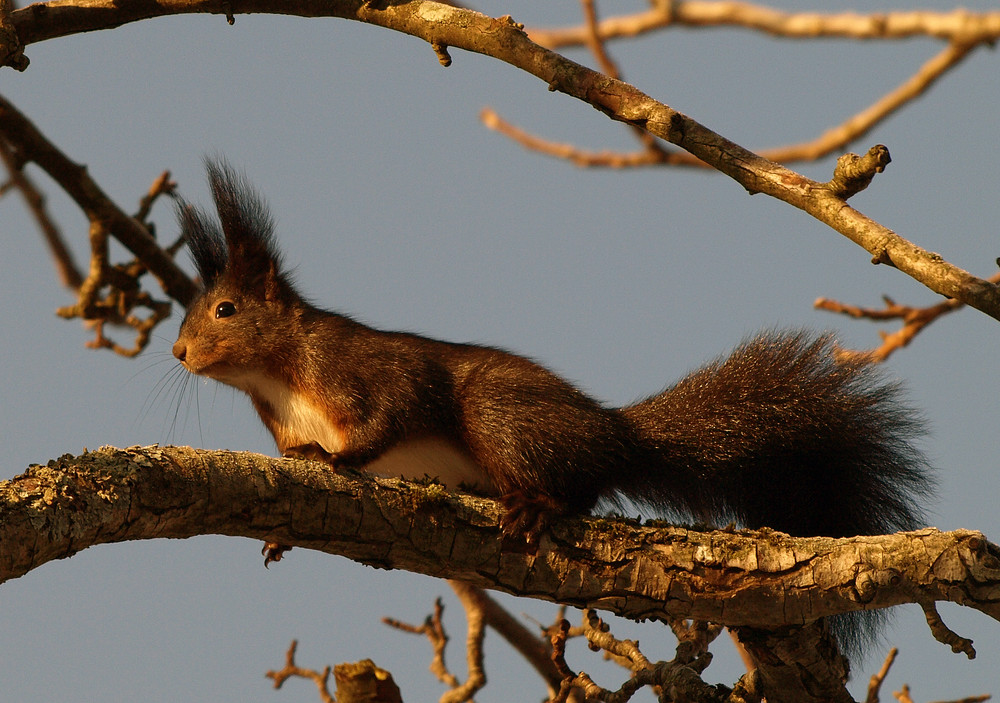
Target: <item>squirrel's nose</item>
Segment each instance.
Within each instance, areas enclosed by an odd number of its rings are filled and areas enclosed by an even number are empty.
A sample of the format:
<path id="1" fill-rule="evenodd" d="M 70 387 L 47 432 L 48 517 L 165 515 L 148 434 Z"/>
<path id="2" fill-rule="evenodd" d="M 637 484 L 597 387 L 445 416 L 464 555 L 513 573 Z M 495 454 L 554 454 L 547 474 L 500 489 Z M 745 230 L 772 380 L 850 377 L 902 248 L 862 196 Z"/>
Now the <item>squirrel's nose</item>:
<path id="1" fill-rule="evenodd" d="M 172 347 L 172 353 L 179 361 L 184 362 L 186 357 L 186 344 L 178 340 Z"/>

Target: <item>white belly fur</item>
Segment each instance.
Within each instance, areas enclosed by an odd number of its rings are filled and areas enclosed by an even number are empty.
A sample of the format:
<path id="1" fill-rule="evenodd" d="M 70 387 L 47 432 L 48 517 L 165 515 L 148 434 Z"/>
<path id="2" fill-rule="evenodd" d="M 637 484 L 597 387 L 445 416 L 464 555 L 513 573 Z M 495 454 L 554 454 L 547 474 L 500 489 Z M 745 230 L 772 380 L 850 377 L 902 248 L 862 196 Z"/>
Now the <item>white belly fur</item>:
<path id="1" fill-rule="evenodd" d="M 363 468 L 369 472 L 390 478 L 401 477 L 412 480 L 428 477 L 435 478 L 451 490 L 457 489 L 462 485 L 488 492 L 493 490 L 492 482 L 470 455 L 448 440 L 435 437 L 422 437 L 405 440 Z M 330 453 L 335 454 L 343 449 L 344 437 L 340 428 L 331 423 L 324 412 L 299 393 L 290 392 L 285 385 L 267 378 L 256 378 L 254 388 L 271 406 L 279 423 L 291 430 L 291 434 L 319 444 Z"/>
<path id="2" fill-rule="evenodd" d="M 369 472 L 388 477 L 401 477 L 409 479 L 435 478 L 449 489 L 456 490 L 462 485 L 491 493 L 494 488 L 491 481 L 468 453 L 446 440 L 434 437 L 425 437 L 406 440 L 388 451 L 364 468 Z"/>

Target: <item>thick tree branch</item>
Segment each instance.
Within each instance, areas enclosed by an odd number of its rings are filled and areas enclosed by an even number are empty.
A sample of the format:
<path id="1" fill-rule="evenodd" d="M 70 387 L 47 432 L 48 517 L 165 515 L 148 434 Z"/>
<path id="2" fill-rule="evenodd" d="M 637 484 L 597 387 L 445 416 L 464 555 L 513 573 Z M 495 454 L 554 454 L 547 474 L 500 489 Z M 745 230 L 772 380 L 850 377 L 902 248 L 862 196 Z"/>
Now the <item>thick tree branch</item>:
<path id="1" fill-rule="evenodd" d="M 394 2 L 291 0 L 281 3 L 265 0 L 235 1 L 224 6 L 233 13 L 265 12 L 306 16 L 329 16 L 357 20 L 419 37 L 433 46 L 460 48 L 497 58 L 540 78 L 550 87 L 591 104 L 612 119 L 641 128 L 684 149 L 737 181 L 751 193 L 765 193 L 807 212 L 872 253 L 872 262 L 892 265 L 942 295 L 959 300 L 1000 320 L 1000 289 L 908 241 L 854 209 L 826 186 L 752 153 L 630 85 L 593 71 L 532 42 L 520 26 L 508 17 L 494 19 L 472 11 L 425 0 Z M 223 6 L 208 0 L 162 0 L 154 4 L 140 3 L 121 4 L 110 0 L 57 0 L 13 12 L 11 19 L 23 45 L 65 35 L 111 27 L 155 16 L 183 13 L 220 13 Z"/>
<path id="2" fill-rule="evenodd" d="M 690 618 L 735 626 L 755 659 L 764 691 L 772 701 L 847 701 L 840 658 L 828 646 L 817 617 L 916 601 L 929 612 L 937 600 L 955 601 L 1000 620 L 1000 550 L 977 532 L 933 530 L 852 539 L 792 538 L 775 532 L 700 532 L 669 526 L 642 526 L 619 520 L 574 518 L 561 520 L 534 546 L 499 538 L 500 508 L 493 500 L 447 493 L 439 486 L 334 474 L 325 465 L 246 453 L 210 452 L 177 447 L 107 448 L 75 457 L 67 455 L 0 484 L 0 582 L 17 577 L 40 565 L 100 543 L 209 534 L 238 535 L 339 554 L 365 564 L 460 580 L 473 586 L 608 611 L 634 619 Z M 950 645 L 972 646 L 939 621 L 932 630 Z"/>
<path id="3" fill-rule="evenodd" d="M 334 474 L 322 464 L 245 453 L 211 452 L 180 447 L 106 448 L 76 457 L 67 455 L 0 484 L 0 582 L 15 578 L 51 560 L 67 557 L 91 545 L 131 540 L 216 534 L 237 535 L 339 554 L 368 565 L 409 570 L 515 594 L 610 611 L 634 619 L 679 617 L 763 628 L 806 622 L 831 614 L 919 601 L 949 601 L 972 608 L 1000 621 L 1000 550 L 977 532 L 933 530 L 852 539 L 790 538 L 777 532 L 703 533 L 675 527 L 641 526 L 617 520 L 563 519 L 534 547 L 498 538 L 499 506 L 490 499 L 448 494 L 439 486 Z"/>

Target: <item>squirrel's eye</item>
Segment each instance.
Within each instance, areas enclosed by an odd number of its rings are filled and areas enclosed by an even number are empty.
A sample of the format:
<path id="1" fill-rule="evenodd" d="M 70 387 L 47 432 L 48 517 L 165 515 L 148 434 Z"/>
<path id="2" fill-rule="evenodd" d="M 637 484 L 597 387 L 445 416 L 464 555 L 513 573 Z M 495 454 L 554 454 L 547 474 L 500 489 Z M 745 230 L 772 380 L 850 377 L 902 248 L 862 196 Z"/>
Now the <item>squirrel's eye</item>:
<path id="1" fill-rule="evenodd" d="M 218 303 L 215 309 L 215 319 L 225 318 L 234 315 L 236 312 L 236 306 L 230 301 L 225 301 Z"/>

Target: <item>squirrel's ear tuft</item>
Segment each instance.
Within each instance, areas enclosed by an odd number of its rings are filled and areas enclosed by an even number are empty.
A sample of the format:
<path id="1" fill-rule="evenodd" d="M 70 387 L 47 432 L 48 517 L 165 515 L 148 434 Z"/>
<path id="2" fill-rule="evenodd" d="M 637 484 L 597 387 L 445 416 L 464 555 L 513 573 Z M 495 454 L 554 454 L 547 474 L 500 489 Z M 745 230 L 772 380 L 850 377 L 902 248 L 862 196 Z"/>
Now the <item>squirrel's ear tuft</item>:
<path id="1" fill-rule="evenodd" d="M 282 270 L 282 262 L 273 234 L 273 222 L 263 200 L 241 174 L 234 170 L 222 159 L 206 161 L 210 187 L 218 213 L 218 221 L 197 207 L 182 202 L 178 208 L 178 216 L 184 236 L 205 289 L 213 287 L 223 278 L 236 284 L 245 292 L 265 300 L 298 300 L 290 279 Z"/>
<path id="2" fill-rule="evenodd" d="M 273 221 L 264 202 L 244 176 L 231 167 L 222 158 L 206 161 L 210 187 L 217 209 L 229 254 L 230 264 L 233 268 L 244 270 L 248 273 L 255 270 L 262 271 L 274 268 L 280 269 L 280 257 L 273 236 Z"/>
<path id="3" fill-rule="evenodd" d="M 279 289 L 290 286 L 283 272 L 281 257 L 274 239 L 272 218 L 263 200 L 242 174 L 231 167 L 222 159 L 208 159 L 206 163 L 210 187 L 218 212 L 221 234 L 217 226 L 212 225 L 218 240 L 224 243 L 224 267 L 226 274 L 245 288 L 269 299 L 280 295 Z"/>
<path id="4" fill-rule="evenodd" d="M 228 262 L 228 254 L 224 238 L 217 224 L 203 211 L 186 202 L 180 202 L 177 209 L 177 214 L 181 227 L 181 233 L 188 246 L 203 288 L 210 288 L 226 269 Z"/>

